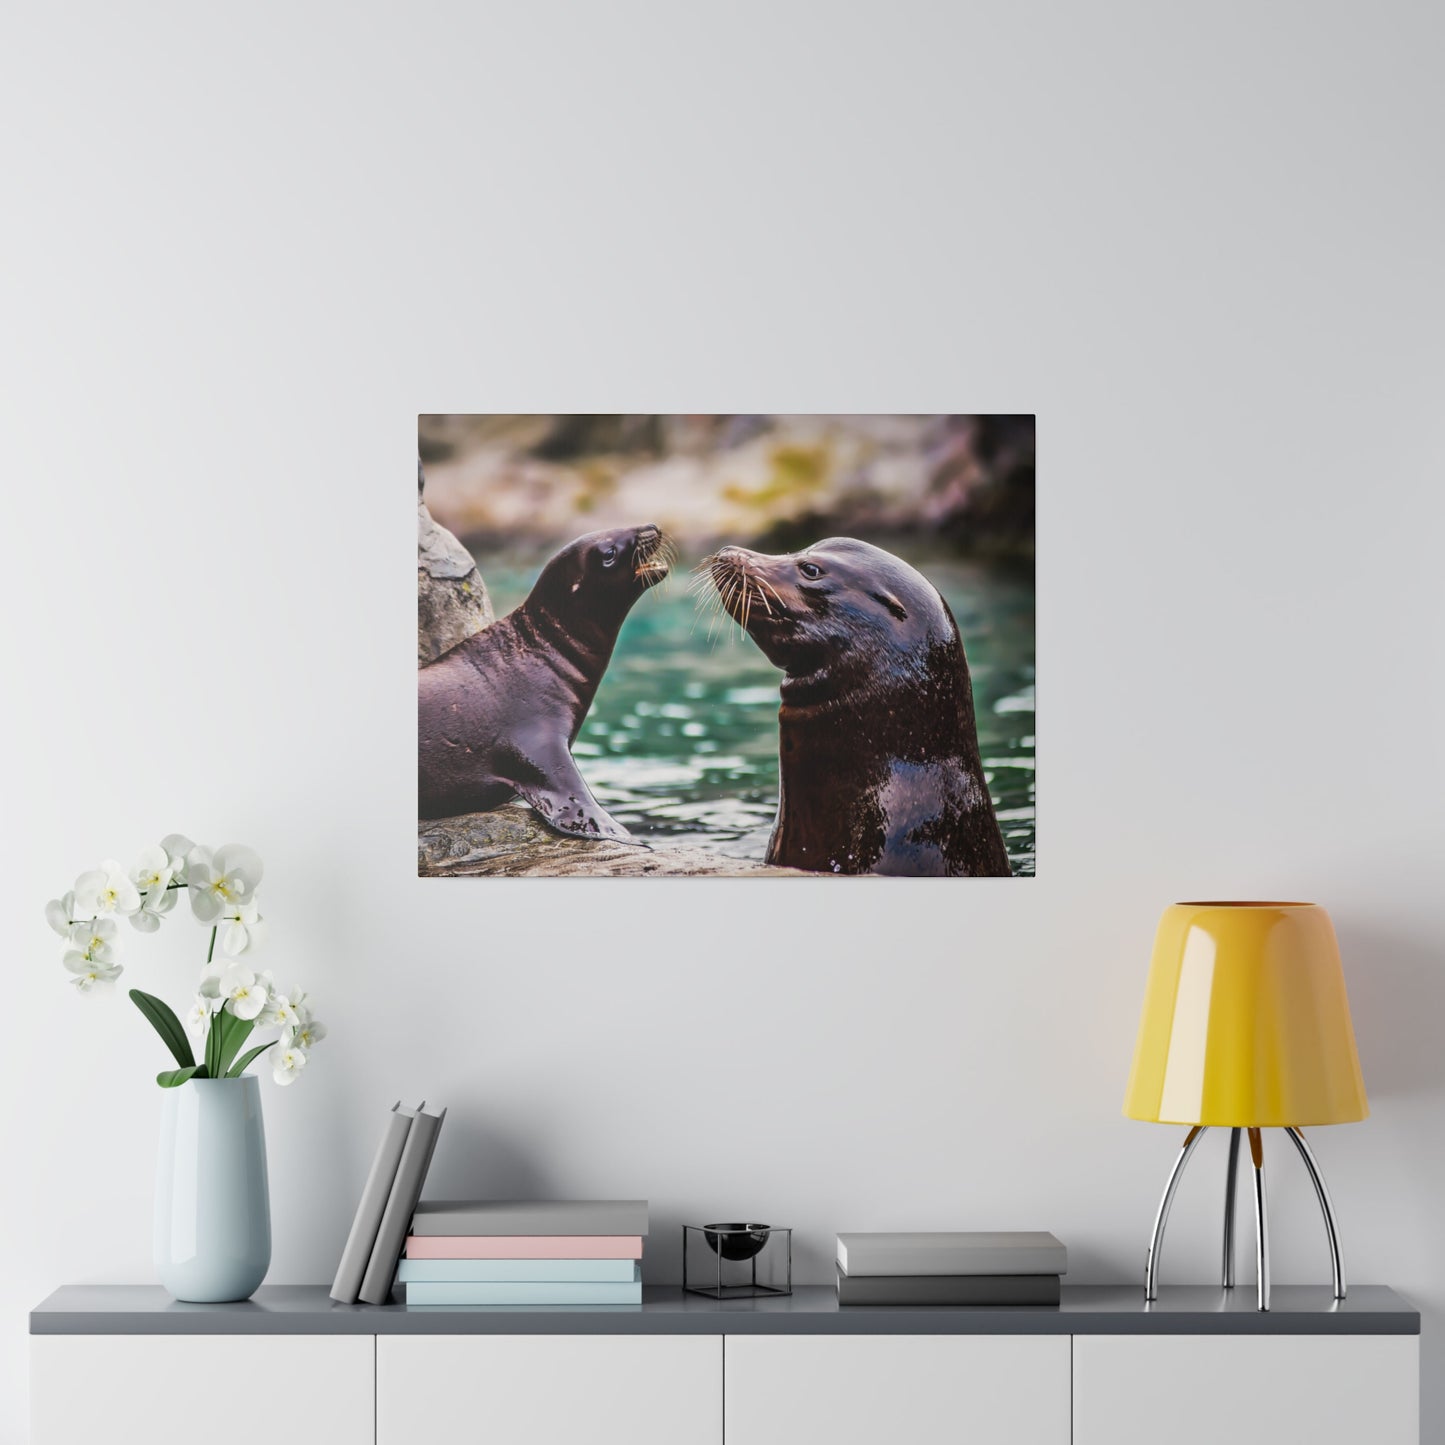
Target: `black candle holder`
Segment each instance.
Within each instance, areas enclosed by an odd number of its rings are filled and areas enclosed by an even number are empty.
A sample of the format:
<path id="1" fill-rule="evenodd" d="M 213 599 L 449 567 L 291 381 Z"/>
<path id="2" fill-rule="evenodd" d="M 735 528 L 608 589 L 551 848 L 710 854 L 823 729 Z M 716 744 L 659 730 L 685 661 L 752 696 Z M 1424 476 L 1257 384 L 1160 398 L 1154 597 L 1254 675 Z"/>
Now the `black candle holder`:
<path id="1" fill-rule="evenodd" d="M 779 1228 L 757 1223 L 736 1222 L 684 1226 L 683 1290 L 719 1299 L 790 1295 L 792 1291 L 791 1258 L 791 1228 Z"/>

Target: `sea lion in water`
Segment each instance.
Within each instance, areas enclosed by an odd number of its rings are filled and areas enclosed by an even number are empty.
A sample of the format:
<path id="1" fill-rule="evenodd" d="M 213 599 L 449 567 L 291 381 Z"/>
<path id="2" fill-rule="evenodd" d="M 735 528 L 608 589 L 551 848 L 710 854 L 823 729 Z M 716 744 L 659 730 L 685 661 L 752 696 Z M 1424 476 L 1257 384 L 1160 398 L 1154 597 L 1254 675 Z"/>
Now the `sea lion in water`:
<path id="1" fill-rule="evenodd" d="M 650 525 L 589 534 L 570 543 L 547 562 L 526 600 L 505 617 L 469 637 L 419 671 L 419 817 L 432 818 L 494 809 L 520 795 L 554 831 L 573 836 L 636 842 L 597 802 L 574 762 L 570 750 L 608 664 L 620 628 L 637 598 L 668 575 L 671 551 L 658 527 Z"/>
<path id="2" fill-rule="evenodd" d="M 780 713 L 780 802 L 766 857 L 767 862 L 822 872 L 938 876 L 1008 876 L 1011 870 L 982 769 L 968 666 L 955 619 L 937 590 L 914 568 L 878 547 L 850 538 L 830 538 L 791 555 L 771 556 L 728 545 L 705 564 L 722 606 L 783 673 Z"/>

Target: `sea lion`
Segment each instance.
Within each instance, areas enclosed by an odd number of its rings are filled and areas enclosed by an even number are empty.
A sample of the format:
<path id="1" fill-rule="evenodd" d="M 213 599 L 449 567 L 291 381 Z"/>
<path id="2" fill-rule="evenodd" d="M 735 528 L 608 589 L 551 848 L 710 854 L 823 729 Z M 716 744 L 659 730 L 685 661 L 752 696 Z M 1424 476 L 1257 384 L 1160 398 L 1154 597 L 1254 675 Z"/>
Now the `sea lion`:
<path id="1" fill-rule="evenodd" d="M 766 857 L 767 862 L 822 872 L 936 876 L 1008 876 L 1011 869 L 985 781 L 977 738 L 969 669 L 955 618 L 939 593 L 916 569 L 876 546 L 850 538 L 829 538 L 795 554 L 772 556 L 729 545 L 704 564 L 722 606 L 782 672 L 780 714 L 780 802 Z"/>
<path id="2" fill-rule="evenodd" d="M 495 809 L 519 795 L 557 832 L 578 837 L 637 841 L 599 805 L 578 770 L 570 750 L 608 664 L 621 626 L 637 598 L 668 575 L 672 553 L 659 528 L 650 525 L 589 534 L 570 543 L 547 562 L 526 600 L 508 615 L 469 637 L 419 671 L 419 817 L 432 818 Z"/>

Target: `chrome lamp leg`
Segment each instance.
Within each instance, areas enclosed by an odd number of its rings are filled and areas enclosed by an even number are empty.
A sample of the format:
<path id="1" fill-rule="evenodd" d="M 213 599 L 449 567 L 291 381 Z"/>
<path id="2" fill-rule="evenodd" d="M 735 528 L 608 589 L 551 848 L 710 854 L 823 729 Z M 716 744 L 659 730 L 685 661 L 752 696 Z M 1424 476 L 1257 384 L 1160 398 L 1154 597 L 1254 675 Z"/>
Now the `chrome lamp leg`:
<path id="1" fill-rule="evenodd" d="M 1189 1131 L 1169 1176 L 1156 1216 L 1146 1258 L 1145 1302 L 1157 1300 L 1158 1263 L 1163 1236 L 1174 1195 L 1186 1164 L 1199 1140 L 1206 1131 L 1206 1126 L 1195 1126 Z"/>
<path id="2" fill-rule="evenodd" d="M 1235 1286 L 1235 1218 L 1238 1165 L 1241 1141 L 1241 1128 L 1231 1128 L 1230 1135 L 1224 1205 L 1222 1265 L 1222 1288 L 1229 1289 Z"/>
<path id="3" fill-rule="evenodd" d="M 1258 1296 L 1257 1309 L 1266 1313 L 1270 1308 L 1270 1260 L 1265 1175 L 1261 1134 L 1259 1128 L 1249 1128 L 1248 1133 L 1254 1171 L 1254 1184 Z"/>
<path id="4" fill-rule="evenodd" d="M 1346 1297 L 1346 1282 L 1340 1246 L 1337 1222 L 1325 1181 L 1309 1146 L 1298 1128 L 1289 1127 L 1285 1130 L 1300 1154 L 1314 1187 L 1323 1214 L 1331 1261 L 1334 1297 L 1341 1300 Z"/>

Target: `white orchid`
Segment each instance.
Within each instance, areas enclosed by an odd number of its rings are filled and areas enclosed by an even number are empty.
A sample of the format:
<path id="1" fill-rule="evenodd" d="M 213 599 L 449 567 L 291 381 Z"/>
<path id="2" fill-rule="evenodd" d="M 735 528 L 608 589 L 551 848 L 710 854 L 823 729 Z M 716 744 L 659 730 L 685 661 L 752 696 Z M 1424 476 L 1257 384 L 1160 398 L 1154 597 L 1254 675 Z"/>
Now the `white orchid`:
<path id="1" fill-rule="evenodd" d="M 162 918 L 174 908 L 179 889 L 169 888 L 154 890 L 146 895 L 140 909 L 130 916 L 131 923 L 139 932 L 152 933 L 159 929 Z"/>
<path id="2" fill-rule="evenodd" d="M 46 906 L 46 918 L 50 927 L 63 938 L 69 940 L 74 915 L 75 895 L 72 891 L 65 893 L 61 899 L 50 901 Z"/>
<path id="3" fill-rule="evenodd" d="M 308 1051 L 318 1042 L 326 1037 L 327 1031 L 325 1025 L 314 1019 L 309 1019 L 291 1027 L 288 1031 L 290 1042 Z"/>
<path id="4" fill-rule="evenodd" d="M 219 996 L 225 1000 L 224 1005 L 226 1011 L 244 1020 L 255 1020 L 264 1010 L 268 1001 L 268 989 L 265 982 L 258 979 L 252 971 L 239 964 L 234 964 L 222 969 L 217 980 Z"/>
<path id="5" fill-rule="evenodd" d="M 278 1085 L 288 1085 L 294 1081 L 307 1062 L 307 1056 L 303 1050 L 293 1045 L 282 1044 L 273 1055 L 273 1078 Z"/>
<path id="6" fill-rule="evenodd" d="M 160 846 L 166 851 L 174 880 L 183 883 L 187 881 L 187 858 L 196 846 L 189 838 L 179 834 L 169 834 L 162 840 Z"/>
<path id="7" fill-rule="evenodd" d="M 267 1007 L 257 1019 L 258 1026 L 280 1026 L 283 1031 L 283 1039 L 287 1037 L 289 1032 L 301 1021 L 290 999 L 278 989 L 271 987 Z M 270 984 L 270 974 L 262 974 L 263 980 Z"/>
<path id="8" fill-rule="evenodd" d="M 253 1029 L 274 1028 L 280 1035 L 271 1044 L 274 1078 L 285 1086 L 305 1068 L 312 1047 L 326 1037 L 327 1028 L 314 1018 L 310 998 L 303 990 L 282 991 L 267 971 L 255 972 L 240 959 L 262 946 L 267 929 L 254 897 L 263 872 L 261 860 L 252 849 L 232 844 L 212 852 L 178 833 L 142 851 L 128 872 L 110 858 L 79 877 L 74 890 L 46 904 L 47 923 L 66 943 L 62 961 L 78 991 L 88 993 L 119 978 L 123 970 L 116 960 L 122 916 L 141 932 L 154 932 L 175 906 L 182 887 L 189 892 L 193 915 L 211 929 L 210 948 L 184 1025 L 207 1042 L 207 1063 L 214 1068 L 216 1046 L 228 1058 L 229 1017 L 241 1020 Z M 163 1038 L 172 1042 L 180 1022 L 161 999 L 132 990 L 132 997 Z M 167 1070 L 157 1078 L 167 1088 L 182 1070 Z M 206 1064 L 194 1071 L 202 1078 L 208 1077 Z"/>
<path id="9" fill-rule="evenodd" d="M 206 848 L 194 847 L 187 857 L 187 881 L 193 914 L 203 923 L 216 924 L 227 906 L 249 904 L 262 875 L 262 861 L 254 851 L 242 845 L 227 844 L 212 856 Z"/>
<path id="10" fill-rule="evenodd" d="M 148 896 L 155 890 L 167 890 L 175 872 L 169 853 L 163 846 L 153 845 L 143 850 L 137 863 L 130 875 L 132 881 L 143 896 Z"/>
<path id="11" fill-rule="evenodd" d="M 74 892 L 74 919 L 89 919 L 104 914 L 117 914 L 127 916 L 137 911 L 141 905 L 140 893 L 118 862 L 107 858 L 96 869 L 86 872 L 77 879 Z"/>
<path id="12" fill-rule="evenodd" d="M 118 930 L 118 924 L 111 918 L 97 918 L 74 922 L 69 929 L 69 940 L 73 948 L 64 955 L 68 958 L 76 951 L 86 961 L 109 963 L 114 962 Z"/>
<path id="13" fill-rule="evenodd" d="M 266 926 L 254 901 L 243 904 L 237 903 L 228 904 L 218 921 L 220 946 L 223 952 L 231 957 L 258 950 L 265 942 Z"/>
<path id="14" fill-rule="evenodd" d="M 88 960 L 82 955 L 74 953 L 67 953 L 64 962 L 67 969 L 76 976 L 70 981 L 81 993 L 88 993 L 98 984 L 108 983 L 119 977 L 123 970 L 121 965 Z"/>
<path id="15" fill-rule="evenodd" d="M 187 1027 L 195 1034 L 203 1037 L 208 1031 L 213 1012 L 213 1000 L 198 994 L 192 1007 L 185 1016 Z"/>

